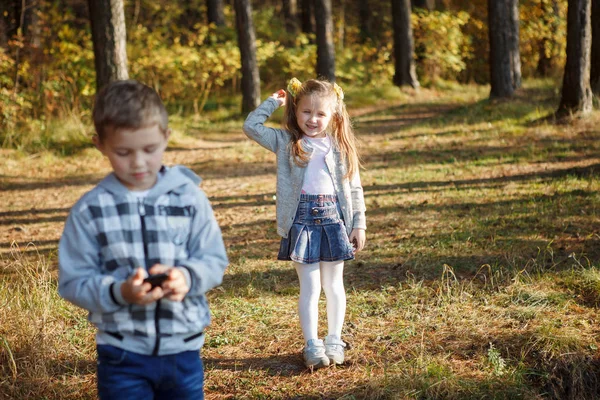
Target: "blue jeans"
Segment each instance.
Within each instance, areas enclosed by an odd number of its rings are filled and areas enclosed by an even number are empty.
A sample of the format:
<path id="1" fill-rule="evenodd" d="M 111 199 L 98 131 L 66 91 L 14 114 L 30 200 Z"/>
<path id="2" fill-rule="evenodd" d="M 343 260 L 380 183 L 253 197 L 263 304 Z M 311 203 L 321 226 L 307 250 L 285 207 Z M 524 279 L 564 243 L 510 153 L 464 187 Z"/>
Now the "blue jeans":
<path id="1" fill-rule="evenodd" d="M 198 351 L 189 351 L 171 355 L 159 356 L 150 356 L 137 354 L 109 345 L 97 345 L 98 365 L 97 373 L 99 398 L 104 400 L 137 399 L 142 400 L 161 399 L 176 400 L 174 399 L 204 400 L 203 392 L 204 374 L 202 362 Z"/>

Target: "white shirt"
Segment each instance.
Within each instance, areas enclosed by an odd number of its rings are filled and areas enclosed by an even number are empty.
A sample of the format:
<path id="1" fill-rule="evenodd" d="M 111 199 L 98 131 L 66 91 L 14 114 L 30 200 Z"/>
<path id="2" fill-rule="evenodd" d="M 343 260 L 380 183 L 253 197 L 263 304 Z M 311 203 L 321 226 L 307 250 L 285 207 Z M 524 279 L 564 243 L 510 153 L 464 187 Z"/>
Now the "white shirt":
<path id="1" fill-rule="evenodd" d="M 325 161 L 325 157 L 329 152 L 331 148 L 331 140 L 328 135 L 323 138 L 315 138 L 303 137 L 314 150 L 312 156 L 307 165 L 305 172 L 302 189 L 302 193 L 311 194 L 336 194 L 332 179 Z"/>
<path id="2" fill-rule="evenodd" d="M 130 189 L 130 193 L 134 195 L 138 200 L 140 199 L 144 199 L 148 194 L 150 191 L 150 189 L 146 189 L 148 190 L 138 191 L 131 191 Z"/>
<path id="3" fill-rule="evenodd" d="M 150 188 L 145 190 L 139 191 L 129 190 L 129 192 L 139 200 L 141 199 L 145 199 L 152 188 L 152 187 Z M 157 173 L 157 180 L 153 187 L 154 187 L 162 177 L 165 174 L 162 170 Z"/>

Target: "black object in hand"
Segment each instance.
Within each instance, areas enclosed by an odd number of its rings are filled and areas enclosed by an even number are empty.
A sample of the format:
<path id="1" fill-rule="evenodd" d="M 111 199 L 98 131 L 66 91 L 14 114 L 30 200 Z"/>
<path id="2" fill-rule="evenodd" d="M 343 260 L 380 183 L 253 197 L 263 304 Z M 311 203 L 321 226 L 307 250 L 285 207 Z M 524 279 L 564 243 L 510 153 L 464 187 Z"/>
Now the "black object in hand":
<path id="1" fill-rule="evenodd" d="M 150 283 L 152 288 L 154 288 L 158 286 L 161 286 L 164 281 L 168 279 L 169 275 L 168 273 L 161 273 L 159 274 L 149 275 L 148 277 L 144 279 L 144 282 L 146 282 Z"/>

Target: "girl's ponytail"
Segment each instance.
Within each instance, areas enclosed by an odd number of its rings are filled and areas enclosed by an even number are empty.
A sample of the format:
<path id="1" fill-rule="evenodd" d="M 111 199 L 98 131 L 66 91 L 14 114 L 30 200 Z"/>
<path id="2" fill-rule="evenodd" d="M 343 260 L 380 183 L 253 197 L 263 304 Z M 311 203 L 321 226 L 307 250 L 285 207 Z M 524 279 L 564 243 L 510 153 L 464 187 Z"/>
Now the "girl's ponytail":
<path id="1" fill-rule="evenodd" d="M 336 140 L 347 166 L 346 178 L 352 179 L 361 166 L 360 159 L 358 152 L 356 139 L 349 115 L 343 100 L 344 96 L 341 88 L 335 84 L 334 89 L 337 96 L 337 105 L 332 120 L 332 133 Z M 341 96 L 335 88 L 336 85 L 339 89 Z"/>
<path id="2" fill-rule="evenodd" d="M 283 128 L 291 134 L 291 152 L 293 155 L 296 163 L 301 166 L 306 166 L 309 160 L 309 155 L 302 146 L 302 141 L 303 133 L 298 124 L 296 116 L 296 101 L 303 88 L 302 84 L 297 78 L 292 78 L 288 84 L 287 89 L 286 101 L 283 120 L 282 122 Z"/>

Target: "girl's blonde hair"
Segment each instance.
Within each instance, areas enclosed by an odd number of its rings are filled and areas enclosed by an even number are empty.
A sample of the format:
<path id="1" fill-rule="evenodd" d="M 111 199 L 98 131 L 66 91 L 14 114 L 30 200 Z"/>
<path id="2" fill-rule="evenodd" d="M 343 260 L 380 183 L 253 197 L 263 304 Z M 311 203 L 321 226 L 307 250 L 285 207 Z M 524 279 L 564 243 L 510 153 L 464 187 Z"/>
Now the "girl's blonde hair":
<path id="1" fill-rule="evenodd" d="M 323 99 L 329 100 L 332 105 L 332 115 L 329 130 L 333 139 L 341 152 L 343 161 L 346 165 L 347 171 L 344 178 L 351 179 L 360 168 L 360 162 L 355 135 L 343 99 L 343 93 L 340 87 L 327 81 L 310 79 L 302 83 L 294 79 L 294 85 L 289 84 L 283 121 L 283 126 L 291 135 L 291 151 L 297 164 L 304 167 L 309 161 L 309 153 L 303 149 L 302 144 L 303 131 L 299 127 L 296 117 L 296 106 L 304 96 L 318 96 Z"/>

